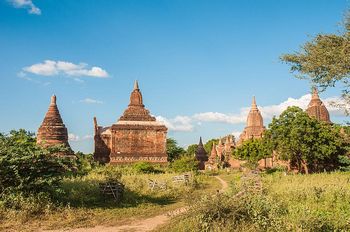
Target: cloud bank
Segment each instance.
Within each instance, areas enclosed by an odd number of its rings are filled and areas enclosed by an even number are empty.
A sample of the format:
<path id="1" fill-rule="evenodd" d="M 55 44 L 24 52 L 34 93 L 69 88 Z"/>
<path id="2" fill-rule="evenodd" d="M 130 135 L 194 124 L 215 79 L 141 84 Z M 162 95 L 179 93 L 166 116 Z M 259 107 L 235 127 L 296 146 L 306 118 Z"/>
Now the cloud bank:
<path id="1" fill-rule="evenodd" d="M 84 63 L 75 64 L 70 62 L 62 61 L 45 60 L 44 62 L 31 65 L 23 68 L 20 74 L 22 76 L 28 73 L 45 76 L 53 76 L 57 75 L 62 74 L 69 76 L 85 76 L 99 78 L 105 78 L 110 75 L 103 69 L 99 67 L 94 66 L 88 69 L 88 65 Z"/>
<path id="2" fill-rule="evenodd" d="M 23 8 L 27 9 L 28 13 L 31 14 L 41 15 L 41 10 L 37 7 L 36 7 L 32 1 L 33 0 L 9 0 L 10 3 L 16 8 Z"/>
<path id="3" fill-rule="evenodd" d="M 172 119 L 168 119 L 162 116 L 158 116 L 157 119 L 162 122 L 168 127 L 170 131 L 177 131 L 190 132 L 194 130 L 196 124 L 200 125 L 204 122 L 212 122 L 230 124 L 244 124 L 246 121 L 250 108 L 251 107 L 242 107 L 238 113 L 234 113 L 228 114 L 216 112 L 209 112 L 197 113 L 191 116 L 177 116 Z M 278 116 L 285 110 L 290 106 L 297 106 L 305 110 L 307 106 L 311 99 L 311 94 L 307 94 L 297 98 L 291 98 L 291 97 L 279 104 L 274 105 L 262 106 L 258 106 L 259 110 L 260 110 L 264 120 L 271 120 L 274 116 Z M 337 103 L 344 104 L 343 100 L 337 97 L 329 97 L 331 98 L 322 99 L 332 117 L 339 116 L 345 116 L 344 111 L 338 108 L 334 107 L 332 103 Z M 240 133 L 235 131 L 233 134 L 237 135 Z"/>

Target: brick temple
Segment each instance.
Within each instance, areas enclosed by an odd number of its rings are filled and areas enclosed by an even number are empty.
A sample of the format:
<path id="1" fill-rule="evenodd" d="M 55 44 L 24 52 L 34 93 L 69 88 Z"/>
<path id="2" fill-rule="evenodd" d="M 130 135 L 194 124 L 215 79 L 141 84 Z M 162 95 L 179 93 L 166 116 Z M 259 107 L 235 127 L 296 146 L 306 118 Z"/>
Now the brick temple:
<path id="1" fill-rule="evenodd" d="M 263 134 L 266 129 L 263 124 L 263 119 L 259 110 L 257 106 L 255 97 L 253 97 L 252 104 L 249 114 L 248 114 L 246 126 L 241 134 L 237 143 L 237 146 L 239 146 L 245 141 L 251 139 L 262 138 Z"/>
<path id="2" fill-rule="evenodd" d="M 67 129 L 64 124 L 58 109 L 56 102 L 56 97 L 57 96 L 53 95 L 47 112 L 41 125 L 38 130 L 37 135 L 37 142 L 40 146 L 47 147 L 57 145 L 63 145 L 71 151 L 70 146 L 68 142 L 68 133 Z"/>
<path id="3" fill-rule="evenodd" d="M 167 129 L 164 124 L 157 121 L 155 117 L 151 116 L 149 110 L 146 109 L 143 103 L 143 98 L 137 81 L 135 81 L 133 90 L 130 96 L 130 102 L 123 114 L 116 123 L 109 127 L 98 126 L 96 118 L 94 118 L 94 122 L 95 134 L 94 138 L 95 144 L 94 159 L 102 163 L 120 164 L 124 164 L 142 161 L 153 163 L 165 164 L 167 161 L 166 145 Z"/>
<path id="4" fill-rule="evenodd" d="M 319 97 L 318 92 L 319 91 L 315 88 L 313 88 L 312 95 L 312 97 L 308 105 L 308 107 L 306 110 L 307 114 L 311 117 L 316 119 L 327 123 L 331 123 L 329 113 L 326 107 Z"/>

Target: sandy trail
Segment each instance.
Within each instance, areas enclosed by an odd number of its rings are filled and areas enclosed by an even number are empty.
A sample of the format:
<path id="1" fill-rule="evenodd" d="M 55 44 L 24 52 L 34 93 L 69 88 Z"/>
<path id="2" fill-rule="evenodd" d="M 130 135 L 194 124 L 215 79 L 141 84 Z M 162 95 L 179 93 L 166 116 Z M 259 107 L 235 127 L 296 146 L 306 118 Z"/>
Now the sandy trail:
<path id="1" fill-rule="evenodd" d="M 158 226 L 163 225 L 169 222 L 171 218 L 187 211 L 189 207 L 182 207 L 153 217 L 131 222 L 132 223 L 119 226 L 98 226 L 90 228 L 81 228 L 69 230 L 52 230 L 49 232 L 59 232 L 63 231 L 74 232 L 135 232 L 133 231 L 142 232 L 146 232 L 151 231 L 157 228 Z M 222 186 L 220 192 L 224 192 L 228 187 L 228 183 L 216 175 L 215 178 L 219 180 Z"/>

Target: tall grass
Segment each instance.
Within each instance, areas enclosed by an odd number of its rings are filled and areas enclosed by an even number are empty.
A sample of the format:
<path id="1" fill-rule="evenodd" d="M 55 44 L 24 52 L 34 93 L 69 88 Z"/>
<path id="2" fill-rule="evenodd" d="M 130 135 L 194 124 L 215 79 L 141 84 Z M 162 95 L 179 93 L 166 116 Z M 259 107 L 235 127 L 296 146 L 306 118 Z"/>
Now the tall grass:
<path id="1" fill-rule="evenodd" d="M 49 229 L 81 227 L 100 225 L 115 225 L 130 220 L 135 217 L 145 217 L 154 215 L 179 207 L 183 204 L 183 196 L 194 193 L 209 186 L 208 181 L 209 178 L 205 176 L 199 176 L 193 173 L 193 179 L 190 184 L 186 185 L 182 184 L 173 184 L 172 177 L 179 174 L 171 173 L 155 174 L 151 173 L 147 174 L 138 173 L 131 167 L 98 167 L 84 176 L 72 176 L 64 178 L 62 182 L 62 186 L 63 192 L 53 201 L 44 197 L 34 196 L 30 198 L 21 198 L 21 196 L 8 195 L 11 197 L 16 197 L 16 199 L 8 199 L 9 202 L 17 202 L 18 207 L 9 208 L 4 205 L 4 201 L 0 201 L 0 230 L 35 230 L 39 228 Z M 125 191 L 123 200 L 119 203 L 115 202 L 113 198 L 101 195 L 99 187 L 99 183 L 106 181 L 110 176 L 117 176 L 125 186 Z M 149 179 L 167 183 L 167 189 L 154 191 L 150 190 L 148 186 Z"/>
<path id="2" fill-rule="evenodd" d="M 231 181 L 230 189 L 226 194 L 210 195 L 205 196 L 192 202 L 192 209 L 187 215 L 177 218 L 169 225 L 159 229 L 159 231 L 316 231 L 350 231 L 350 173 L 341 172 L 306 175 L 296 175 L 286 176 L 282 173 L 278 173 L 262 175 L 263 189 L 261 192 L 248 192 L 242 195 L 236 195 L 241 189 L 240 173 L 230 174 L 221 174 L 221 177 L 227 181 Z"/>

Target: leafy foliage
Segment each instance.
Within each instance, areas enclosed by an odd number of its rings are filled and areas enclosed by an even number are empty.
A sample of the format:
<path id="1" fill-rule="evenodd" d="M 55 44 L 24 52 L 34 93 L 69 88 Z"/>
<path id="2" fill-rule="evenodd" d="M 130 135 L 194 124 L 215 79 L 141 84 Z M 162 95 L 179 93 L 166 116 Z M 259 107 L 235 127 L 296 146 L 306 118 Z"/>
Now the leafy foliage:
<path id="1" fill-rule="evenodd" d="M 177 159 L 186 152 L 182 147 L 178 146 L 178 145 L 176 140 L 172 138 L 168 138 L 167 141 L 166 145 L 167 149 L 168 161 L 172 162 L 173 161 L 176 159 Z"/>
<path id="2" fill-rule="evenodd" d="M 315 172 L 319 172 L 325 170 L 333 170 L 337 168 L 341 165 L 339 158 L 346 159 L 346 155 L 349 144 L 345 142 L 343 138 L 340 134 L 340 129 L 327 123 L 320 122 L 315 119 L 311 118 L 301 109 L 297 107 L 288 107 L 280 116 L 279 118 L 274 118 L 269 126 L 269 130 L 265 134 L 265 138 L 271 141 L 272 146 L 279 155 L 279 158 L 285 160 L 289 160 L 291 165 L 295 167 L 300 171 L 307 173 L 310 171 Z"/>
<path id="3" fill-rule="evenodd" d="M 138 162 L 133 165 L 133 169 L 138 173 L 161 173 L 164 172 L 160 170 L 155 168 L 154 164 L 153 164 L 146 162 Z"/>
<path id="4" fill-rule="evenodd" d="M 252 139 L 246 141 L 240 146 L 236 149 L 234 151 L 234 156 L 239 159 L 247 160 L 248 162 L 252 164 L 257 165 L 258 161 L 264 158 L 266 158 L 272 155 L 272 150 L 270 146 L 269 145 L 269 140 L 263 139 Z"/>
<path id="5" fill-rule="evenodd" d="M 176 172 L 183 172 L 194 171 L 198 170 L 198 166 L 199 164 L 197 160 L 192 156 L 182 156 L 181 158 L 174 161 L 171 165 L 172 170 L 173 170 Z"/>
<path id="6" fill-rule="evenodd" d="M 340 34 L 319 34 L 310 41 L 304 44 L 301 51 L 293 54 L 286 54 L 281 57 L 281 60 L 285 62 L 291 66 L 291 71 L 297 73 L 297 78 L 308 78 L 315 84 L 321 87 L 325 88 L 334 86 L 337 82 L 341 81 L 344 85 L 343 92 L 343 97 L 349 104 L 350 100 L 350 84 L 349 82 L 350 74 L 350 13 L 349 11 L 344 27 L 345 31 Z"/>
<path id="7" fill-rule="evenodd" d="M 187 156 L 194 156 L 195 154 L 196 149 L 197 151 L 198 145 L 199 144 L 191 144 L 193 145 L 189 145 L 187 148 L 186 153 Z"/>
<path id="8" fill-rule="evenodd" d="M 37 193 L 44 192 L 52 194 L 60 190 L 59 185 L 62 179 L 71 166 L 68 161 L 53 155 L 51 155 L 66 151 L 61 147 L 56 147 L 47 149 L 36 146 L 36 140 L 32 133 L 23 130 L 11 131 L 9 135 L 0 134 L 0 194 L 5 194 L 11 192 L 19 192 L 25 195 L 35 194 Z"/>

